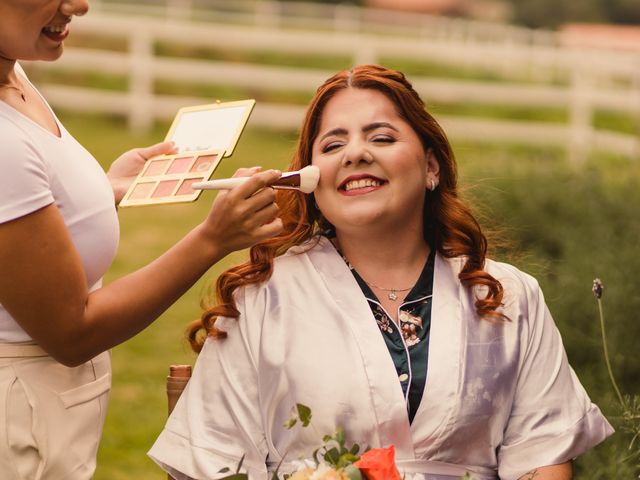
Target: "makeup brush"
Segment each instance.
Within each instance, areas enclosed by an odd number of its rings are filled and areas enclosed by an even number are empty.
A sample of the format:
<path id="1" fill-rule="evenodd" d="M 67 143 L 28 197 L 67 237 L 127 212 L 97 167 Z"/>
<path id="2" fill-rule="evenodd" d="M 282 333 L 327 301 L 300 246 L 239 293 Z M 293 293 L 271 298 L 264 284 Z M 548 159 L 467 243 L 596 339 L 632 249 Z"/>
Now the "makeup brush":
<path id="1" fill-rule="evenodd" d="M 280 178 L 270 186 L 276 189 L 284 189 L 299 190 L 304 193 L 310 193 L 314 191 L 318 184 L 320 172 L 318 166 L 307 166 L 298 171 L 294 171 L 284 172 Z M 233 188 L 247 181 L 251 177 L 232 177 L 234 178 L 219 179 L 193 183 L 191 188 L 202 190 L 224 190 Z"/>

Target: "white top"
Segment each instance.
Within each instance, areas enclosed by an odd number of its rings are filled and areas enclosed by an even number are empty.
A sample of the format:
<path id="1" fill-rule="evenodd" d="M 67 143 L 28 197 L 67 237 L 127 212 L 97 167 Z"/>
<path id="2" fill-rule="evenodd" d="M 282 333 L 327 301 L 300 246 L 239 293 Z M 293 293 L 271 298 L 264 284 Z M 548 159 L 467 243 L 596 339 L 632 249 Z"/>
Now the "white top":
<path id="1" fill-rule="evenodd" d="M 101 279 L 115 256 L 119 234 L 119 227 L 112 188 L 104 172 L 94 157 L 73 138 L 56 118 L 56 122 L 61 133 L 59 138 L 4 102 L 0 101 L 0 223 L 11 221 L 54 203 L 59 209 L 84 266 L 88 287 L 92 290 L 100 286 Z M 30 336 L 20 327 L 0 304 L 0 343 L 22 342 L 31 340 Z M 17 65 L 18 73 L 25 74 Z"/>
<path id="2" fill-rule="evenodd" d="M 290 473 L 299 458 L 311 458 L 323 436 L 342 426 L 348 442 L 375 447 L 395 446 L 400 471 L 409 479 L 458 479 L 468 470 L 479 480 L 514 480 L 536 467 L 569 461 L 614 432 L 596 405 L 592 403 L 568 363 L 559 334 L 535 279 L 506 264 L 487 261 L 487 271 L 502 282 L 506 292 L 504 312 L 511 320 L 507 322 L 493 322 L 477 318 L 473 297 L 457 278 L 463 259 L 446 259 L 436 254 L 427 380 L 421 403 L 411 425 L 396 369 L 369 306 L 348 267 L 329 241 L 322 238 L 317 246 L 302 254 L 299 247 L 276 259 L 273 277 L 263 284 L 247 286 L 236 293 L 240 319 L 220 318 L 219 325 L 229 333 L 225 340 L 208 339 L 196 363 L 193 375 L 149 455 L 178 480 L 219 478 L 218 471 L 224 467 L 235 468 L 242 456 L 251 480 L 262 480 L 284 458 L 280 473 Z M 283 425 L 297 401 L 312 408 L 312 427 L 286 430 Z"/>

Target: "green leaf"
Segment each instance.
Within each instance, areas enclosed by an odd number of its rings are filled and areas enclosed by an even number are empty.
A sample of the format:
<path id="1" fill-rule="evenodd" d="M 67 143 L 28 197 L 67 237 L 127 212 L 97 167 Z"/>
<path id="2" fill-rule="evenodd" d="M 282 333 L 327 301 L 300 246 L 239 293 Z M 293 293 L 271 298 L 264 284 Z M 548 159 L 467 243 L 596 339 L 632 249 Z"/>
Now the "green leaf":
<path id="1" fill-rule="evenodd" d="M 302 423 L 303 427 L 307 427 L 309 424 L 311 420 L 312 415 L 311 413 L 311 409 L 307 406 L 303 404 L 297 403 L 296 406 L 299 418 Z"/>
<path id="2" fill-rule="evenodd" d="M 284 456 L 283 456 L 278 463 L 275 469 L 271 478 L 271 480 L 279 480 L 278 475 L 279 470 L 284 460 Z"/>
<path id="3" fill-rule="evenodd" d="M 341 447 L 344 447 L 345 441 L 346 439 L 344 430 L 341 428 L 337 428 L 334 438 Z"/>
<path id="4" fill-rule="evenodd" d="M 357 455 L 360 449 L 360 447 L 357 443 L 353 445 L 350 450 L 350 453 L 354 455 Z"/>
<path id="5" fill-rule="evenodd" d="M 292 417 L 283 424 L 286 429 L 291 429 L 297 422 L 297 418 L 293 417 Z"/>
<path id="6" fill-rule="evenodd" d="M 329 435 L 327 435 L 323 436 L 323 439 L 322 439 L 324 443 L 326 443 L 334 439 L 333 438 L 333 437 Z"/>
<path id="7" fill-rule="evenodd" d="M 324 457 L 327 462 L 335 466 L 337 466 L 340 456 L 338 449 L 334 447 L 330 449 L 326 452 Z"/>
<path id="8" fill-rule="evenodd" d="M 358 460 L 359 460 L 359 457 L 351 454 L 352 453 L 346 452 L 341 455 L 339 459 L 339 463 L 338 467 L 343 468 L 354 463 Z"/>
<path id="9" fill-rule="evenodd" d="M 243 455 L 240 460 L 234 474 L 222 477 L 218 480 L 248 480 L 248 475 L 240 472 L 243 463 L 246 455 Z M 223 467 L 218 473 L 225 473 L 231 470 L 227 467 Z"/>

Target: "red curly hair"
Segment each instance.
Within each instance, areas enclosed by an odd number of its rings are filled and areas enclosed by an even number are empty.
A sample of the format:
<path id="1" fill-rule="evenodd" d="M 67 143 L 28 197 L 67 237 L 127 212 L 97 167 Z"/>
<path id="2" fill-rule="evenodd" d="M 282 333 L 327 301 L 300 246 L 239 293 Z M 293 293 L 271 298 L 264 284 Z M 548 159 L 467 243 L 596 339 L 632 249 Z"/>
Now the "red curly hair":
<path id="1" fill-rule="evenodd" d="M 400 72 L 375 65 L 362 65 L 337 73 L 318 88 L 307 110 L 290 170 L 298 170 L 311 164 L 313 144 L 317 136 L 324 108 L 330 99 L 341 90 L 350 88 L 378 90 L 393 102 L 402 118 L 415 129 L 426 150 L 431 149 L 440 166 L 440 183 L 435 191 L 427 191 L 424 206 L 424 237 L 445 258 L 464 257 L 465 261 L 459 276 L 462 285 L 470 289 L 481 287 L 487 293 L 476 298 L 475 307 L 479 317 L 494 319 L 506 319 L 498 310 L 503 300 L 503 288 L 499 281 L 483 270 L 487 251 L 487 240 L 470 209 L 458 196 L 457 181 L 457 167 L 452 149 L 442 128 L 426 110 L 424 103 L 404 75 Z M 206 336 L 199 334 L 204 330 L 209 336 L 224 337 L 226 333 L 214 327 L 218 316 L 238 318 L 239 314 L 232 294 L 239 288 L 248 284 L 264 282 L 270 278 L 273 267 L 273 259 L 287 251 L 292 246 L 301 244 L 320 232 L 333 229 L 315 205 L 313 196 L 289 190 L 279 190 L 276 199 L 285 229 L 280 235 L 251 247 L 249 260 L 222 273 L 216 283 L 217 305 L 205 310 L 201 318 L 190 325 L 188 335 L 192 348 L 199 353 Z"/>

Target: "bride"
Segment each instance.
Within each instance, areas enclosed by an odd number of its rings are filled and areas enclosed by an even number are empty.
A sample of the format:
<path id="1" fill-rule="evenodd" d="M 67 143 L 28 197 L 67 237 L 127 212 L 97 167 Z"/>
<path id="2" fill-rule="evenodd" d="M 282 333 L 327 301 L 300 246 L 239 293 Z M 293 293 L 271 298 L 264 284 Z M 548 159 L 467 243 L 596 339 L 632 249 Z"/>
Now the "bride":
<path id="1" fill-rule="evenodd" d="M 295 192 L 280 192 L 277 202 L 285 225 L 284 233 L 251 248 L 251 260 L 222 274 L 217 283 L 218 304 L 204 313 L 190 335 L 196 349 L 201 350 L 192 379 L 149 455 L 177 479 L 212 479 L 225 467 L 233 467 L 241 460 L 251 479 L 265 479 L 282 460 L 281 472 L 291 472 L 296 459 L 311 458 L 323 436 L 342 426 L 349 441 L 373 447 L 396 446 L 398 469 L 409 478 L 454 479 L 468 473 L 480 480 L 507 479 L 566 480 L 572 478 L 571 460 L 612 434 L 612 428 L 586 394 L 567 361 L 561 340 L 536 280 L 512 266 L 486 259 L 487 242 L 476 220 L 458 196 L 456 164 L 447 137 L 402 73 L 377 66 L 366 65 L 336 73 L 317 90 L 305 117 L 292 169 L 317 164 L 321 173 L 317 190 L 307 197 Z M 283 426 L 296 402 L 312 407 L 315 429 L 286 430 Z"/>

